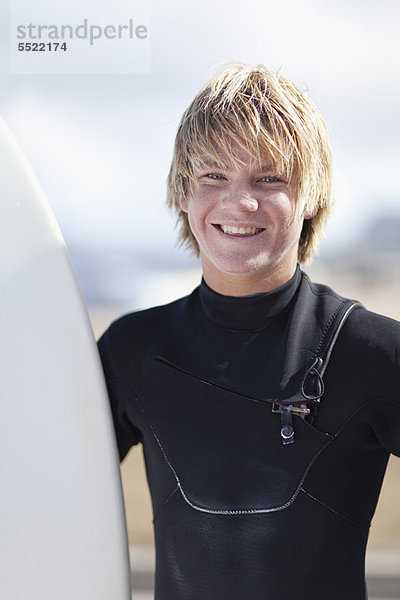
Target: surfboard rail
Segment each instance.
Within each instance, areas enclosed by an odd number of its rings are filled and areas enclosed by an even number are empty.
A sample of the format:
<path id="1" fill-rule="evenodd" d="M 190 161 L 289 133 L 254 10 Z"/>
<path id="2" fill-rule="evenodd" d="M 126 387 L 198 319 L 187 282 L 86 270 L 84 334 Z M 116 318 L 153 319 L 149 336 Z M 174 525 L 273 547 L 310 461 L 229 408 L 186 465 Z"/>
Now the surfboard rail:
<path id="1" fill-rule="evenodd" d="M 117 449 L 102 368 L 88 318 L 61 233 L 33 170 L 4 122 L 0 119 L 0 400 L 1 404 L 0 435 L 0 554 L 2 569 L 0 580 L 0 598 L 11 600 L 128 600 L 131 596 L 127 537 Z"/>

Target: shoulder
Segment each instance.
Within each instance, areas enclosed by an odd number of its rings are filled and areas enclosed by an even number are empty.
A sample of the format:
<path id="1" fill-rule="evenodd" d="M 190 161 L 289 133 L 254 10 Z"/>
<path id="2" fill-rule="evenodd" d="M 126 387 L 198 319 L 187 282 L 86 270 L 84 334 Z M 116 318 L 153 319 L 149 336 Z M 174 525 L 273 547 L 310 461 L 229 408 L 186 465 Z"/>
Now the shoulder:
<path id="1" fill-rule="evenodd" d="M 394 319 L 371 311 L 359 304 L 356 299 L 358 305 L 351 310 L 346 318 L 335 343 L 327 372 L 327 377 L 332 377 L 335 381 L 339 381 L 349 389 L 358 390 L 362 397 L 388 397 L 398 402 L 400 398 L 400 323 Z M 327 286 L 308 282 L 307 286 L 312 293 L 307 295 L 307 299 L 312 303 L 310 299 L 314 298 L 314 308 L 316 312 L 318 324 L 320 315 L 326 317 L 333 310 L 343 302 L 343 306 L 351 306 L 351 301 L 346 303 L 346 299 Z"/>
<path id="2" fill-rule="evenodd" d="M 355 350 L 359 348 L 363 347 L 378 358 L 385 357 L 395 363 L 399 364 L 400 356 L 400 323 L 396 320 L 368 310 L 364 306 L 354 310 L 348 319 L 343 329 L 342 335 L 344 339 L 351 343 Z"/>
<path id="3" fill-rule="evenodd" d="M 364 307 L 361 302 L 356 299 L 345 298 L 330 287 L 319 283 L 312 282 L 305 273 L 304 280 L 309 290 L 314 297 L 326 299 L 331 299 L 336 303 L 332 306 L 337 306 L 341 302 L 349 304 L 356 302 L 358 306 L 352 310 L 347 318 L 340 337 L 344 338 L 356 345 L 367 346 L 370 350 L 377 349 L 385 349 L 394 352 L 395 348 L 399 349 L 400 341 L 400 322 L 394 319 L 371 311 Z"/>
<path id="4" fill-rule="evenodd" d="M 132 312 L 123 315 L 112 322 L 108 330 L 109 335 L 113 337 L 120 337 L 132 331 L 138 333 L 147 331 L 149 327 L 154 328 L 165 327 L 172 316 L 181 310 L 186 303 L 188 297 L 184 297 L 167 304 L 146 309 Z"/>
<path id="5" fill-rule="evenodd" d="M 197 303 L 198 287 L 191 294 L 164 305 L 125 314 L 114 321 L 99 340 L 99 348 L 107 348 L 109 353 L 122 352 L 142 352 L 161 340 L 171 336 L 178 321 L 182 323 L 189 319 Z"/>
<path id="6" fill-rule="evenodd" d="M 360 305 L 351 311 L 340 332 L 332 354 L 332 366 L 336 365 L 334 369 L 335 377 L 339 377 L 341 381 L 346 381 L 349 386 L 355 383 L 364 390 L 366 397 L 389 397 L 398 402 L 400 398 L 400 323 L 394 319 L 371 311 Z"/>

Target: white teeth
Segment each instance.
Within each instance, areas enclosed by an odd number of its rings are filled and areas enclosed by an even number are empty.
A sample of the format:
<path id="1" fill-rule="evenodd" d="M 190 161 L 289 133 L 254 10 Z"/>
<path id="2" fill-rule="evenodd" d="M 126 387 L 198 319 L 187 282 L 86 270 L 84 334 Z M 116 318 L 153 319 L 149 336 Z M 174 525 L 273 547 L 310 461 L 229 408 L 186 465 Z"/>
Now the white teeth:
<path id="1" fill-rule="evenodd" d="M 240 234 L 247 235 L 251 234 L 253 235 L 262 230 L 260 229 L 262 228 L 248 227 L 238 227 L 227 225 L 222 225 L 221 223 L 220 227 L 224 233 L 231 234 Z"/>

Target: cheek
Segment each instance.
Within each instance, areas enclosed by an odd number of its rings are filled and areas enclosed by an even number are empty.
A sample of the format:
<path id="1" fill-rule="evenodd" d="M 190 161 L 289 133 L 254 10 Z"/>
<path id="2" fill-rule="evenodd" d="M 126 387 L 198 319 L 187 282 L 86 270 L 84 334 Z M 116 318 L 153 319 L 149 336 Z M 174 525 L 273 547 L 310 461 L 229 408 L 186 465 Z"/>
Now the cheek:
<path id="1" fill-rule="evenodd" d="M 193 233 L 195 234 L 195 238 L 196 236 L 197 227 L 196 224 L 196 219 L 194 218 L 192 210 L 189 210 L 187 214 L 188 218 L 189 225 L 192 232 Z"/>
<path id="2" fill-rule="evenodd" d="M 285 229 L 298 220 L 299 215 L 296 214 L 296 206 L 293 200 L 285 193 L 276 193 L 266 201 L 266 212 L 269 212 L 271 216 L 278 226 L 285 228 Z"/>
<path id="3" fill-rule="evenodd" d="M 188 203 L 188 214 L 189 218 L 194 224 L 197 223 L 197 226 L 204 222 L 212 209 L 213 204 L 210 200 L 206 195 L 197 194 L 190 199 Z"/>
<path id="4" fill-rule="evenodd" d="M 204 226 L 204 216 L 202 213 L 201 204 L 192 199 L 191 200 L 188 206 L 188 210 L 187 214 L 190 227 L 192 231 L 197 239 L 199 232 L 201 232 Z"/>

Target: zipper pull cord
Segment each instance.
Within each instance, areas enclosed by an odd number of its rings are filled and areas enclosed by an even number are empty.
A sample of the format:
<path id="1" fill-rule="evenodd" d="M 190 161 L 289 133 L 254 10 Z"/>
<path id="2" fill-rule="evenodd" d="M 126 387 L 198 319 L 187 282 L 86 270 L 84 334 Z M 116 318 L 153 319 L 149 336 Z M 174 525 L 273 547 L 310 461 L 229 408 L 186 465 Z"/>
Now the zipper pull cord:
<path id="1" fill-rule="evenodd" d="M 324 384 L 321 373 L 321 370 L 323 366 L 323 360 L 319 357 L 314 357 L 302 380 L 301 387 L 301 392 L 304 398 L 309 401 L 319 402 L 324 392 Z M 295 407 L 291 404 L 287 405 L 283 404 L 279 406 L 279 411 L 281 414 L 281 436 L 282 444 L 286 445 L 294 443 L 294 437 L 293 414 Z M 306 384 L 310 385 L 307 378 L 312 378 L 311 380 L 316 392 L 311 394 L 306 391 Z"/>
<path id="2" fill-rule="evenodd" d="M 303 396 L 306 400 L 319 402 L 325 390 L 324 383 L 322 378 L 321 371 L 323 367 L 323 359 L 320 357 L 314 357 L 302 380 L 301 387 L 301 392 Z M 316 393 L 310 393 L 306 392 L 306 385 L 311 383 L 306 381 L 311 378 L 312 385 L 315 387 Z"/>

